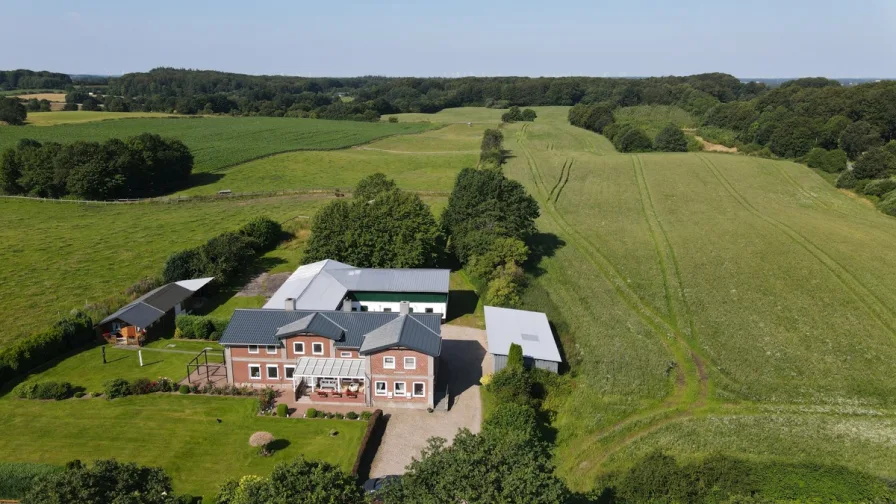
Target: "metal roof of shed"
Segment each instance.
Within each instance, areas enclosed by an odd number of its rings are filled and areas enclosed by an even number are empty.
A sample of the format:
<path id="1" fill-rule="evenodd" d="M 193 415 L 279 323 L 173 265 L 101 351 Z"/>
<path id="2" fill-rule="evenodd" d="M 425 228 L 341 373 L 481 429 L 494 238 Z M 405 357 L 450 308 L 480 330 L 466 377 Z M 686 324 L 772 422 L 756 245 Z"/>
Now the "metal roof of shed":
<path id="1" fill-rule="evenodd" d="M 141 296 L 118 310 L 101 321 L 98 325 L 102 325 L 115 320 L 120 320 L 135 326 L 145 328 L 160 318 L 167 312 L 194 294 L 196 291 L 214 278 L 203 278 L 170 283 L 157 288 Z"/>
<path id="2" fill-rule="evenodd" d="M 545 313 L 488 306 L 484 308 L 489 353 L 497 355 L 507 355 L 511 344 L 516 343 L 522 347 L 524 357 L 555 362 L 562 362 L 561 356 Z"/>
<path id="3" fill-rule="evenodd" d="M 449 294 L 450 269 L 392 269 L 358 268 L 332 260 L 325 260 L 299 267 L 273 295 L 264 306 L 265 309 L 284 309 L 287 299 L 294 299 L 294 308 L 298 310 L 331 310 L 337 308 L 348 292 L 392 292 Z"/>

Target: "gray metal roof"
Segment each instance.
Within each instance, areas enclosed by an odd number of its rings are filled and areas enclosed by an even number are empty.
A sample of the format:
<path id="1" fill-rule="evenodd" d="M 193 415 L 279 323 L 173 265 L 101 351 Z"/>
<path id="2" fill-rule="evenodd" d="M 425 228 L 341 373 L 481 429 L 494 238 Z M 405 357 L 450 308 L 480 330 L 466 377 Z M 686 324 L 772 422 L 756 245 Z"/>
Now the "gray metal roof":
<path id="1" fill-rule="evenodd" d="M 328 317 L 320 313 L 314 313 L 299 320 L 278 328 L 275 336 L 281 339 L 300 334 L 313 334 L 323 336 L 335 340 L 340 340 L 345 332 L 344 328 L 335 323 Z"/>
<path id="2" fill-rule="evenodd" d="M 484 307 L 489 354 L 507 355 L 511 344 L 516 343 L 522 347 L 524 357 L 555 362 L 561 362 L 561 357 L 547 317 L 544 313 L 488 306 Z"/>
<path id="3" fill-rule="evenodd" d="M 251 309 L 238 309 L 234 313 L 219 343 L 223 345 L 281 345 L 278 333 L 286 334 L 293 329 L 304 326 L 309 333 L 319 334 L 317 330 L 325 332 L 336 326 L 344 331 L 335 344 L 338 348 L 361 348 L 367 337 L 374 336 L 376 349 L 387 348 L 384 344 L 409 348 L 428 355 L 439 356 L 441 349 L 441 314 L 416 313 L 403 316 L 397 313 L 330 311 Z M 400 318 L 406 319 L 400 323 L 393 323 Z M 389 324 L 389 329 L 378 330 Z M 314 315 L 309 322 L 303 320 Z M 315 331 L 310 330 L 313 325 Z"/>
<path id="4" fill-rule="evenodd" d="M 297 376 L 323 376 L 330 377 L 361 378 L 365 377 L 365 361 L 362 359 L 351 359 L 315 358 L 303 357 L 298 360 L 294 373 Z"/>
<path id="5" fill-rule="evenodd" d="M 160 318 L 168 311 L 172 309 L 179 303 L 193 295 L 194 291 L 175 282 L 161 286 L 145 294 L 102 320 L 98 325 L 102 325 L 115 320 L 120 320 L 135 326 L 145 328 Z"/>
<path id="6" fill-rule="evenodd" d="M 325 260 L 299 267 L 264 305 L 265 309 L 284 309 L 286 300 L 290 298 L 295 299 L 294 308 L 300 310 L 331 310 L 337 307 L 349 291 L 368 292 L 449 293 L 450 269 L 388 269 L 358 268 L 332 260 Z"/>

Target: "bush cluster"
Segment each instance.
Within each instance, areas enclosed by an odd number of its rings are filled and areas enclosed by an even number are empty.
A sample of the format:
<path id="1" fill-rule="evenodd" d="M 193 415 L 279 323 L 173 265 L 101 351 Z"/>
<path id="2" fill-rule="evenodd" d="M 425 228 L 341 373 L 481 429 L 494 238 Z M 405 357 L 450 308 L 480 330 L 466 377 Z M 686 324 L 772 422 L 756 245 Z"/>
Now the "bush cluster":
<path id="1" fill-rule="evenodd" d="M 13 393 L 16 397 L 24 399 L 53 400 L 61 400 L 66 399 L 72 396 L 73 390 L 71 383 L 67 382 L 46 381 L 44 382 L 25 382 L 18 385 L 13 389 Z"/>
<path id="2" fill-rule="evenodd" d="M 490 166 L 497 167 L 503 164 L 507 154 L 503 146 L 504 137 L 503 132 L 499 129 L 486 129 L 483 134 L 483 138 L 481 142 L 480 157 L 480 164 Z"/>
<path id="3" fill-rule="evenodd" d="M 840 149 L 828 150 L 820 147 L 816 147 L 809 151 L 805 158 L 806 164 L 810 167 L 820 169 L 829 173 L 837 173 L 847 168 L 847 156 L 846 152 Z"/>
<path id="4" fill-rule="evenodd" d="M 529 108 L 527 108 L 521 111 L 518 106 L 512 106 L 507 113 L 502 114 L 502 122 L 509 123 L 523 121 L 529 122 L 534 121 L 537 117 L 536 112 Z"/>
<path id="5" fill-rule="evenodd" d="M 210 239 L 203 245 L 173 253 L 167 259 L 162 272 L 162 279 L 166 283 L 192 278 L 205 277 L 215 277 L 215 285 L 228 284 L 242 271 L 245 266 L 261 252 L 274 248 L 279 241 L 282 233 L 280 224 L 266 217 L 257 217 L 236 231 L 225 232 Z"/>
<path id="6" fill-rule="evenodd" d="M 182 314 L 176 317 L 175 322 L 175 338 L 207 340 L 213 341 L 217 341 L 223 334 L 229 322 L 229 319 L 222 319 L 205 316 Z"/>
<path id="7" fill-rule="evenodd" d="M 21 499 L 33 485 L 35 480 L 42 479 L 47 477 L 52 474 L 62 471 L 62 467 L 46 464 L 15 462 L 0 462 L 0 499 Z"/>
<path id="8" fill-rule="evenodd" d="M 345 414 L 328 412 L 323 411 L 313 408 L 308 408 L 305 414 L 305 418 L 310 419 L 342 419 L 355 420 L 359 419 L 367 421 L 371 416 L 371 412 L 365 411 L 359 414 L 357 412 L 351 411 Z"/>
<path id="9" fill-rule="evenodd" d="M 16 146 L 5 149 L 0 157 L 0 189 L 7 194 L 55 198 L 67 196 L 91 200 L 103 200 L 113 198 L 133 198 L 154 196 L 170 192 L 188 180 L 193 168 L 193 156 L 187 147 L 178 139 L 167 139 L 155 134 L 145 133 L 125 140 L 111 138 L 103 143 L 80 141 L 65 145 L 49 142 L 43 144 L 29 139 L 20 140 Z"/>
<path id="10" fill-rule="evenodd" d="M 104 383 L 103 395 L 109 400 L 132 395 L 142 395 L 160 392 L 178 392 L 182 394 L 201 394 L 227 396 L 252 396 L 259 395 L 259 391 L 251 387 L 230 385 L 219 387 L 207 382 L 201 386 L 184 384 L 179 385 L 175 382 L 167 378 L 160 378 L 153 380 L 146 378 L 137 378 L 131 381 L 121 378 L 115 378 Z"/>
<path id="11" fill-rule="evenodd" d="M 603 133 L 613 144 L 616 149 L 621 152 L 648 152 L 653 150 L 653 143 L 644 129 L 639 127 L 628 124 L 613 123 L 604 128 Z"/>
<path id="12" fill-rule="evenodd" d="M 19 340 L 0 350 L 0 383 L 4 383 L 42 364 L 93 341 L 96 337 L 90 318 L 81 311 L 73 311 L 70 315 L 60 318 L 49 329 Z"/>

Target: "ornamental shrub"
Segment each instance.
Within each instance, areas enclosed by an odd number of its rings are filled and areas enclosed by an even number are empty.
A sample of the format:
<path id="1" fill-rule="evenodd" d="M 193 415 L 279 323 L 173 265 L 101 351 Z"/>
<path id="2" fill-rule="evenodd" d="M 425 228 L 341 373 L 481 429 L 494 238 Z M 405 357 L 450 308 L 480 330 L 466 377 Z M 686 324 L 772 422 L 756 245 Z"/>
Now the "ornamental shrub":
<path id="1" fill-rule="evenodd" d="M 190 387 L 186 384 L 182 384 L 179 388 L 179 393 L 185 395 L 190 393 L 191 391 Z"/>
<path id="2" fill-rule="evenodd" d="M 75 399 L 76 398 L 82 398 L 87 394 L 83 393 L 85 392 L 79 391 L 74 394 Z"/>
<path id="3" fill-rule="evenodd" d="M 151 381 L 147 378 L 137 378 L 130 383 L 130 395 L 144 395 L 153 392 L 153 385 Z"/>
<path id="4" fill-rule="evenodd" d="M 336 419 L 340 419 L 340 420 L 345 418 L 345 417 L 342 413 L 338 413 L 338 412 L 334 414 L 334 416 Z"/>
<path id="5" fill-rule="evenodd" d="M 306 415 L 305 413 L 306 418 L 316 418 L 317 416 L 318 411 L 314 408 L 308 408 L 306 411 Z"/>
<path id="6" fill-rule="evenodd" d="M 511 343 L 508 354 L 506 364 L 506 369 L 510 369 L 516 371 L 521 371 L 524 367 L 524 358 L 522 348 L 519 344 Z"/>
<path id="7" fill-rule="evenodd" d="M 372 412 L 368 411 L 364 411 L 359 414 L 361 420 L 368 421 L 372 416 Z"/>
<path id="8" fill-rule="evenodd" d="M 359 416 L 356 412 L 352 411 L 350 411 L 344 416 L 348 419 L 351 420 L 355 420 L 359 418 Z"/>
<path id="9" fill-rule="evenodd" d="M 28 382 L 20 384 L 13 389 L 13 394 L 17 397 L 25 399 L 46 400 L 62 400 L 71 396 L 73 387 L 69 382 L 44 381 L 46 382 Z"/>
<path id="10" fill-rule="evenodd" d="M 104 395 L 110 400 L 130 395 L 131 391 L 130 385 L 128 381 L 122 378 L 115 378 L 104 383 Z"/>
<path id="11" fill-rule="evenodd" d="M 278 417 L 285 418 L 287 417 L 288 412 L 288 408 L 286 404 L 278 404 L 277 407 L 277 413 Z"/>
<path id="12" fill-rule="evenodd" d="M 525 370 L 515 370 L 511 368 L 506 368 L 494 374 L 492 380 L 487 387 L 487 390 L 493 394 L 497 401 L 504 403 L 513 403 L 527 405 L 531 405 L 533 401 L 532 396 L 533 383 L 530 374 Z"/>

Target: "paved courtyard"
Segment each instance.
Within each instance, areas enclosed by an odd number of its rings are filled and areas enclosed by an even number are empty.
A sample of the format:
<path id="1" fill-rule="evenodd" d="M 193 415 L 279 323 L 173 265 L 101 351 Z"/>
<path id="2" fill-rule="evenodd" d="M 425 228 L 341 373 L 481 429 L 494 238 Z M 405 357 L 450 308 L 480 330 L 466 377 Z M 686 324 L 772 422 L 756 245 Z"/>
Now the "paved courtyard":
<path id="1" fill-rule="evenodd" d="M 385 433 L 371 467 L 370 476 L 375 477 L 391 474 L 401 474 L 405 472 L 404 468 L 416 457 L 425 446 L 428 438 L 435 436 L 451 440 L 459 428 L 467 428 L 474 432 L 479 432 L 482 418 L 479 382 L 484 370 L 492 370 L 491 356 L 486 353 L 487 344 L 485 331 L 453 325 L 442 325 L 443 342 L 439 374 L 446 373 L 451 392 L 450 411 L 435 411 L 431 414 L 426 411 L 396 408 L 383 409 L 388 418 Z"/>

